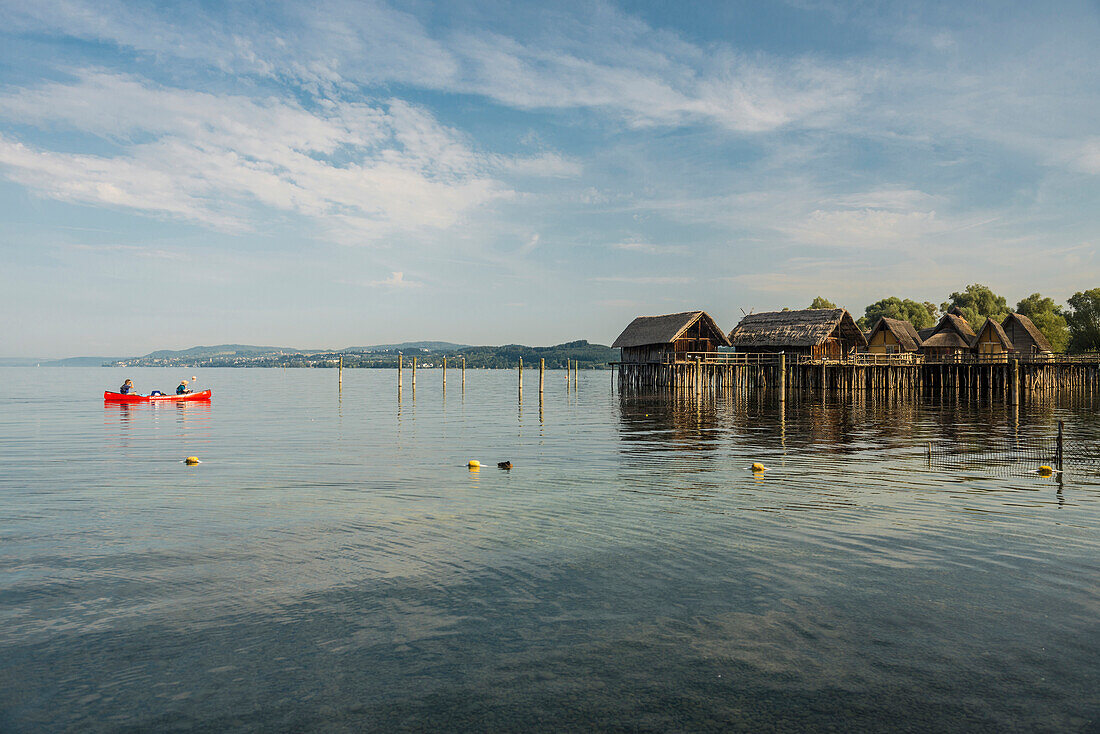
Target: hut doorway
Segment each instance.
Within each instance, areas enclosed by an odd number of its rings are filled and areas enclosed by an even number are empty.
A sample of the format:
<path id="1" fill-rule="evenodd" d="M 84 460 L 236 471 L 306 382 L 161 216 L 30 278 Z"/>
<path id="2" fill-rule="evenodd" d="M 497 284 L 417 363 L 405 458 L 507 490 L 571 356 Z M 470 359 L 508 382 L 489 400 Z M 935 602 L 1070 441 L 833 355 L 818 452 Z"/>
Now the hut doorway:
<path id="1" fill-rule="evenodd" d="M 842 360 L 844 352 L 843 347 L 839 339 L 833 337 L 829 337 L 820 344 L 812 346 L 811 354 L 812 358 L 816 360 L 820 359 L 833 360 Z"/>

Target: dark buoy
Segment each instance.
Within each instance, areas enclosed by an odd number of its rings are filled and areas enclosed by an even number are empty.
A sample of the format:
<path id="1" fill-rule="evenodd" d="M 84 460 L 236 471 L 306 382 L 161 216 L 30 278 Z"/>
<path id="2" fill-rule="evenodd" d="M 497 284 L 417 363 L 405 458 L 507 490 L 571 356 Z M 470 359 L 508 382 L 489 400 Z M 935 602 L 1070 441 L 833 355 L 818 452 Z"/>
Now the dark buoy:
<path id="1" fill-rule="evenodd" d="M 497 464 L 498 468 L 505 470 L 510 470 L 512 467 L 512 463 L 509 461 L 504 461 Z"/>

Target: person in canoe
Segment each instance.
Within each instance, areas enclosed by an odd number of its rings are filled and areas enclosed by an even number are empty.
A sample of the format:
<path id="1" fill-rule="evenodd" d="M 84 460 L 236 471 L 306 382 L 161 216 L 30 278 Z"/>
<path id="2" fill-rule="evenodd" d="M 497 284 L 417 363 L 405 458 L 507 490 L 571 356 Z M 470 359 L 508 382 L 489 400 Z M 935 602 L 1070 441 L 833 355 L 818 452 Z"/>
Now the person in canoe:
<path id="1" fill-rule="evenodd" d="M 185 378 L 176 389 L 176 394 L 179 395 L 188 394 L 194 392 L 188 388 L 188 382 Z"/>
<path id="2" fill-rule="evenodd" d="M 134 390 L 132 382 L 130 379 L 126 379 L 125 381 L 119 389 L 119 393 L 125 395 L 130 394 Z"/>

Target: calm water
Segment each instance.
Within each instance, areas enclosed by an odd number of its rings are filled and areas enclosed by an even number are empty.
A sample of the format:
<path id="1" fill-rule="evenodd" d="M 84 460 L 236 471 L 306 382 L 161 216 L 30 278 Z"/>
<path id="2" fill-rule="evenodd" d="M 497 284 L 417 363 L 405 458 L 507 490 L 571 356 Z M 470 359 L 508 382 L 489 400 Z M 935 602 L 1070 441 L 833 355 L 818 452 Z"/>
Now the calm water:
<path id="1" fill-rule="evenodd" d="M 455 370 L 444 398 L 438 371 L 420 371 L 415 398 L 407 374 L 400 404 L 393 371 L 346 370 L 341 392 L 331 370 L 220 370 L 0 369 L 0 731 L 207 730 L 776 730 L 1099 731 L 1100 710 L 1100 475 L 1070 471 L 1061 485 L 1017 467 L 986 471 L 928 466 L 926 442 L 1049 435 L 1060 417 L 1075 441 L 1100 441 L 1096 404 L 1020 408 L 1018 426 L 1005 408 L 791 400 L 784 411 L 762 400 L 623 398 L 611 391 L 608 373 L 585 373 L 576 392 L 567 392 L 561 371 L 550 374 L 541 411 L 535 372 L 528 372 L 523 405 L 517 404 L 514 372 L 470 371 L 464 393 Z M 169 389 L 193 373 L 216 394 L 210 405 L 103 405 L 99 394 L 131 376 L 140 389 Z M 760 477 L 745 469 L 755 460 L 772 468 Z M 464 467 L 470 457 L 487 464 L 475 474 Z"/>

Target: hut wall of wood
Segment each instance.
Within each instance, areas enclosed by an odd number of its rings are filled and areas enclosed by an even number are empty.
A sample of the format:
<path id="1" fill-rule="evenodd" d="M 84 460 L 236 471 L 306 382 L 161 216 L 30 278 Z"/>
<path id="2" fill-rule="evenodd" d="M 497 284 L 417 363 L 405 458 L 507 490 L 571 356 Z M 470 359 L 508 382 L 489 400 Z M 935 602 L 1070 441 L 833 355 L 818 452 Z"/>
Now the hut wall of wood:
<path id="1" fill-rule="evenodd" d="M 1021 354 L 1051 354 L 1053 350 L 1049 341 L 1028 317 L 1011 312 L 1000 325 L 1014 346 L 1014 350 Z"/>
<path id="2" fill-rule="evenodd" d="M 868 344 L 868 352 L 875 354 L 891 354 L 899 352 L 899 342 L 892 332 L 884 329 L 872 334 Z"/>

